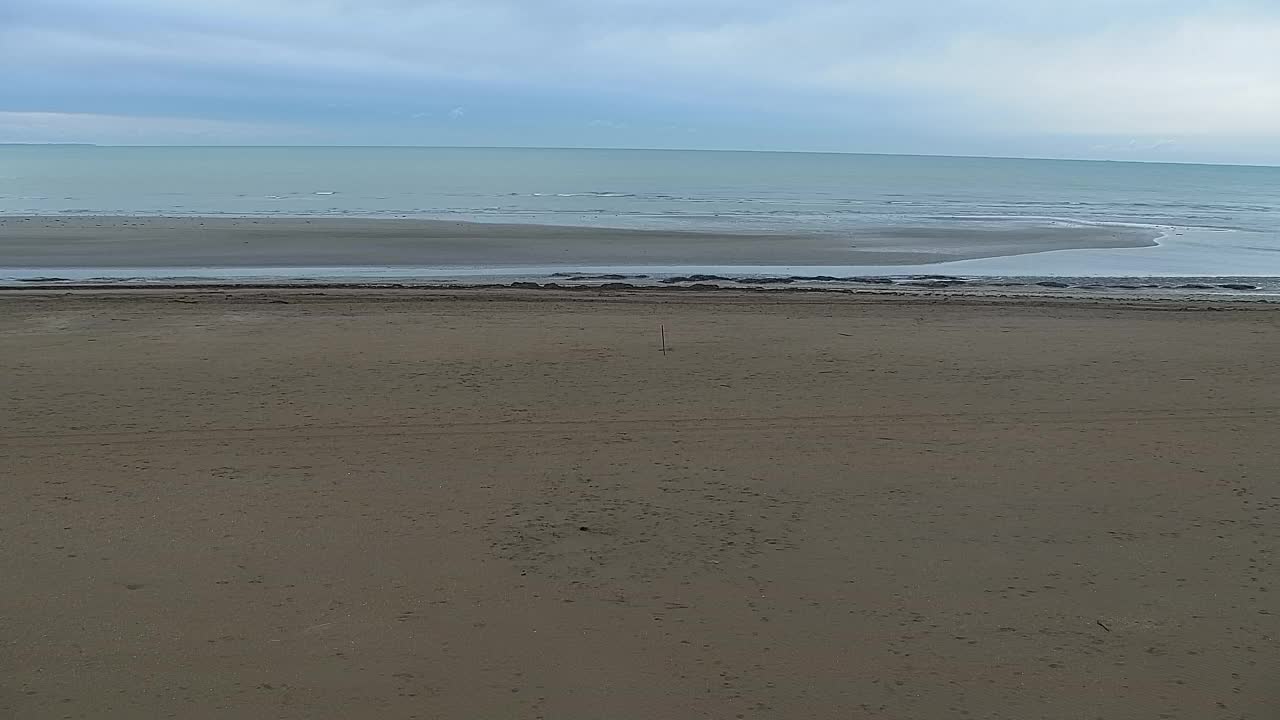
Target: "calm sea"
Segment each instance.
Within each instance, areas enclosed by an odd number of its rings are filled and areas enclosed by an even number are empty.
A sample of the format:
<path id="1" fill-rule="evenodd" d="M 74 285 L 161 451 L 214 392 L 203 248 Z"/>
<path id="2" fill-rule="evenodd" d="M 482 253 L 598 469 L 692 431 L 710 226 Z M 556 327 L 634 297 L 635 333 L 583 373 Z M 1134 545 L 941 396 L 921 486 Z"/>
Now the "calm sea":
<path id="1" fill-rule="evenodd" d="M 1072 250 L 1057 256 L 1068 270 L 1084 275 L 1121 264 L 1114 274 L 1280 275 L 1280 168 L 1071 161 L 792 153 L 536 149 L 309 147 L 274 148 L 2 146 L 0 150 L 0 214 L 107 214 L 409 217 L 640 228 L 781 232 L 836 232 L 900 226 L 966 226 L 1035 221 L 1155 226 L 1179 231 L 1171 245 L 1142 255 Z M 964 270 L 1019 273 L 1017 262 L 1008 268 L 973 260 Z M 1036 274 L 1063 274 L 1045 271 L 1042 256 Z"/>
<path id="2" fill-rule="evenodd" d="M 617 226 L 803 230 L 954 221 L 958 218 L 1041 218 L 1272 231 L 1280 227 L 1280 168 L 1000 159 L 785 153 L 600 150 L 430 148 L 270 148 L 0 146 L 0 212 L 11 214 L 147 214 L 331 216 L 401 216 Z"/>

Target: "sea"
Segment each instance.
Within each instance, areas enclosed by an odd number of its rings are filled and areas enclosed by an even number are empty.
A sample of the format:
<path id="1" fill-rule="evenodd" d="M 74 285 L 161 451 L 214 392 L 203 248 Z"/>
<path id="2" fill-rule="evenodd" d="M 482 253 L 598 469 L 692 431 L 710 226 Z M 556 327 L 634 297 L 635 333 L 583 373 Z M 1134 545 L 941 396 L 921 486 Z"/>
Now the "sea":
<path id="1" fill-rule="evenodd" d="M 1159 234 L 1156 247 L 1055 251 L 1027 255 L 888 267 L 777 267 L 773 274 L 942 275 L 959 278 L 1256 278 L 1260 289 L 1273 289 L 1280 274 L 1280 167 L 816 153 L 567 149 L 371 147 L 170 147 L 0 146 L 0 215 L 94 216 L 99 215 L 412 218 L 730 233 L 855 233 L 905 227 L 935 229 L 1077 224 L 1151 229 Z M 671 272 L 762 272 L 728 265 L 668 268 Z M 636 270 L 630 266 L 581 270 Z"/>

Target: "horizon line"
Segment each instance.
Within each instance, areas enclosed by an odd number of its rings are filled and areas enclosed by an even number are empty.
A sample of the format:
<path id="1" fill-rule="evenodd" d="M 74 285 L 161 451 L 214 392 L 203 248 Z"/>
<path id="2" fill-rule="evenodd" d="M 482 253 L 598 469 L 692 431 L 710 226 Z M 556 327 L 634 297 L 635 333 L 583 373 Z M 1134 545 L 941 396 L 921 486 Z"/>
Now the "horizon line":
<path id="1" fill-rule="evenodd" d="M 743 148 L 688 148 L 642 147 L 481 145 L 356 144 L 158 144 L 136 143 L 48 142 L 0 142 L 0 147 L 52 147 L 137 148 L 281 149 L 286 148 L 311 149 L 352 149 L 356 148 L 375 149 L 484 150 L 530 150 L 729 153 L 894 157 L 1064 162 L 1227 167 L 1280 168 L 1280 164 L 1165 160 L 1146 160 L 1058 157 L 1027 155 L 979 155 L 928 153 L 822 150 L 751 149 Z"/>

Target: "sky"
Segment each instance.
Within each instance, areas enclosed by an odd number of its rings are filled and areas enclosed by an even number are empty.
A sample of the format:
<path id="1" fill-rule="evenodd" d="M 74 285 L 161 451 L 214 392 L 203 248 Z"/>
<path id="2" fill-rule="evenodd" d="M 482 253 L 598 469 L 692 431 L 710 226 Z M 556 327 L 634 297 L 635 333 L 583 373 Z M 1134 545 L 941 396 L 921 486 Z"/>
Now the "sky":
<path id="1" fill-rule="evenodd" d="M 88 142 L 108 144 L 349 144 L 760 149 L 1280 164 L 1280 0 L 264 0 L 0 0 L 0 142 Z"/>

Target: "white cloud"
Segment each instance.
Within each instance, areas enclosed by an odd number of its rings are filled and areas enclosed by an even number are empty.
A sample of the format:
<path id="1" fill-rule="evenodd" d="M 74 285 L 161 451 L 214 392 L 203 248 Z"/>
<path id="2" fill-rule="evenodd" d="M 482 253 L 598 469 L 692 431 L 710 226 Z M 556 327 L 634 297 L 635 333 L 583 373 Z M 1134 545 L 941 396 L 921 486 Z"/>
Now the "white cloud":
<path id="1" fill-rule="evenodd" d="M 565 99 L 606 104 L 625 97 L 625 107 L 593 107 L 592 113 L 622 112 L 642 118 L 644 108 L 673 103 L 697 108 L 710 118 L 779 117 L 805 107 L 804 121 L 837 130 L 852 119 L 879 116 L 934 136 L 1051 136 L 1134 137 L 1148 146 L 1167 138 L 1239 144 L 1251 138 L 1280 139 L 1280 4 L 1266 0 L 897 0 L 301 0 L 6 0 L 8 18 L 0 17 L 0 65 L 24 68 L 63 88 L 58 107 L 74 106 L 76 93 L 93 89 L 85 79 L 107 69 L 117 77 L 180 76 L 186 93 L 197 97 L 212 76 L 229 96 L 252 91 L 269 96 L 275 87 L 295 92 L 333 93 L 327 83 L 347 79 L 371 95 L 382 88 L 389 105 L 408 87 L 433 83 L 468 89 L 472 97 L 434 97 L 446 108 L 487 93 L 498 99 L 517 89 L 528 107 L 562 108 L 565 128 L 581 122 L 582 112 Z M 26 109 L 49 92 L 8 89 L 8 109 Z M 185 113 L 168 86 L 147 99 L 170 115 Z"/>
<path id="2" fill-rule="evenodd" d="M 635 31 L 595 42 L 618 63 L 656 45 L 664 72 L 712 84 L 808 92 L 838 106 L 840 96 L 851 97 L 860 109 L 867 94 L 906 99 L 926 112 L 943 113 L 938 119 L 982 120 L 998 131 L 1097 134 L 1272 136 L 1280 135 L 1280 14 L 1221 13 L 1212 9 L 1192 15 L 1139 17 L 1072 30 L 1041 28 L 1009 33 L 1001 27 L 964 28 L 949 32 L 916 26 L 914 38 L 928 37 L 927 43 L 886 44 L 873 37 L 883 27 L 857 8 L 832 4 L 771 21 L 674 32 Z"/>
<path id="3" fill-rule="evenodd" d="M 894 79 L 911 86 L 975 99 L 1010 114 L 1004 125 L 1029 124 L 1040 131 L 1079 134 L 1139 134 L 1145 136 L 1276 136 L 1280 131 L 1280 19 L 1202 18 L 1147 22 L 1140 28 L 1038 42 L 1007 38 L 971 37 L 960 39 L 927 61 L 902 62 L 895 68 Z"/>

